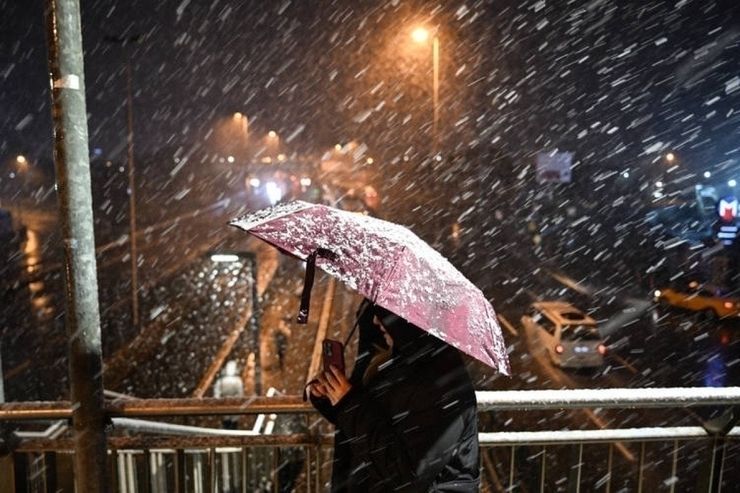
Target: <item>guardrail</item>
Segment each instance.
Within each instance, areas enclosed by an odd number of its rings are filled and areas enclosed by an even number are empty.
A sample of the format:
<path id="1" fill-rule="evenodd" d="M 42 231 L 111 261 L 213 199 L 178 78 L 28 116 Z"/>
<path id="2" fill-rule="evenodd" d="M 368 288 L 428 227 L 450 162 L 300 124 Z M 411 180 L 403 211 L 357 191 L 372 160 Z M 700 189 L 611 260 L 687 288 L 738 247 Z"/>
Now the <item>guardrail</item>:
<path id="1" fill-rule="evenodd" d="M 723 406 L 728 410 L 718 419 L 700 426 L 659 426 L 628 428 L 481 432 L 479 436 L 484 491 L 734 491 L 740 477 L 740 464 L 725 459 L 739 452 L 740 427 L 734 426 L 740 416 L 734 407 L 740 404 L 740 387 L 724 388 L 697 388 L 501 391 L 477 392 L 479 417 L 493 411 L 556 410 L 594 408 L 681 408 L 697 406 Z M 140 492 L 273 491 L 323 491 L 330 472 L 332 430 L 300 396 L 277 396 L 242 399 L 119 399 L 106 401 L 105 412 L 111 424 L 108 436 L 110 491 L 126 493 Z M 0 460 L 0 492 L 74 491 L 73 460 L 74 442 L 65 426 L 72 413 L 70 402 L 35 402 L 0 404 L 0 425 L 4 430 Z M 218 421 L 219 415 L 238 414 L 252 426 L 241 430 L 227 430 L 170 421 Z M 38 430 L 39 422 L 48 426 Z"/>

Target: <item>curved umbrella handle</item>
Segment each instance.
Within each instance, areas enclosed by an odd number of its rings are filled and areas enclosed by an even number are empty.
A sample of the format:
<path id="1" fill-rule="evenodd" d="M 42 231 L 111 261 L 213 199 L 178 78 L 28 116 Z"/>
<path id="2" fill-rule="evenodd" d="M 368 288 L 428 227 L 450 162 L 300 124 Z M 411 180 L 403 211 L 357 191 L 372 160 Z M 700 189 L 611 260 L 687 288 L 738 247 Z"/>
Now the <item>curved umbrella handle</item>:
<path id="1" fill-rule="evenodd" d="M 301 296 L 301 302 L 299 311 L 296 322 L 300 324 L 306 324 L 308 320 L 311 292 L 314 281 L 316 260 L 317 255 L 330 260 L 336 260 L 337 254 L 328 249 L 322 248 L 318 248 L 308 255 L 303 289 Z"/>

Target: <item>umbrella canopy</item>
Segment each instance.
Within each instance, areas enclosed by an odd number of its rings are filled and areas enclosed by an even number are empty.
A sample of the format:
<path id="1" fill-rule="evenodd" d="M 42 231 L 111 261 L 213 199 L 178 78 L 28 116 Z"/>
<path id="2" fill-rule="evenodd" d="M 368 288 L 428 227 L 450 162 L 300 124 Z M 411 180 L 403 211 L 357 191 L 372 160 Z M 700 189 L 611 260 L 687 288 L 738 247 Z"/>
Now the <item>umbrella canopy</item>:
<path id="1" fill-rule="evenodd" d="M 505 343 L 493 308 L 481 291 L 440 254 L 406 227 L 387 221 L 318 204 L 294 201 L 258 211 L 233 220 L 230 223 L 294 256 L 312 263 L 369 299 L 460 350 L 507 375 L 510 371 Z"/>

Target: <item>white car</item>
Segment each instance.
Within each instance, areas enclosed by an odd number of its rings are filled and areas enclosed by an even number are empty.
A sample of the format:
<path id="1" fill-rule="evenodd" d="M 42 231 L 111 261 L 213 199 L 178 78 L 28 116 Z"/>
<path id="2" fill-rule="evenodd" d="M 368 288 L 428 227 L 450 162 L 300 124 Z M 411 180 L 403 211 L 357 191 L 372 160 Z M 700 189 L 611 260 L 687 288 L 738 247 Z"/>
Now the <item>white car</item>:
<path id="1" fill-rule="evenodd" d="M 596 321 L 581 310 L 566 302 L 560 301 L 544 301 L 533 303 L 528 313 L 522 317 L 521 322 L 533 348 L 540 348 L 546 352 L 552 362 L 557 366 L 565 368 L 597 368 L 603 365 L 606 348 L 601 338 Z"/>

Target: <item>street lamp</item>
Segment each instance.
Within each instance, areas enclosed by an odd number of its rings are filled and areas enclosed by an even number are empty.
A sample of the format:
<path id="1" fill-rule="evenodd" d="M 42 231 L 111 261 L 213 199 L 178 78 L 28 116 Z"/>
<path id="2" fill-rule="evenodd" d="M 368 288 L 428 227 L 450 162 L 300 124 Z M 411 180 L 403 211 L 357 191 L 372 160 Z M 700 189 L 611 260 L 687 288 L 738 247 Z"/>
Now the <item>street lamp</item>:
<path id="1" fill-rule="evenodd" d="M 131 63 L 128 44 L 139 42 L 142 36 L 136 35 L 127 37 L 111 36 L 105 36 L 105 41 L 118 44 L 123 47 L 125 58 L 126 88 L 127 100 L 127 150 L 129 190 L 130 222 L 131 285 L 132 295 L 132 324 L 137 329 L 139 325 L 138 286 L 138 259 L 136 235 L 136 215 L 135 176 L 133 146 L 133 124 L 131 70 Z"/>
<path id="2" fill-rule="evenodd" d="M 439 134 L 438 130 L 439 120 L 439 61 L 440 45 L 439 38 L 435 33 L 432 38 L 433 72 L 433 146 L 435 154 L 438 152 L 439 144 Z M 412 39 L 418 43 L 426 43 L 430 36 L 430 32 L 424 28 L 416 28 L 412 33 Z"/>
<path id="3" fill-rule="evenodd" d="M 240 112 L 234 112 L 233 118 L 241 127 L 244 137 L 247 138 L 248 136 L 248 117 Z"/>
<path id="4" fill-rule="evenodd" d="M 280 138 L 276 131 L 272 130 L 268 132 L 266 142 L 267 150 L 267 154 L 271 162 L 273 159 L 273 155 L 275 162 L 279 161 L 280 149 Z"/>
<path id="5" fill-rule="evenodd" d="M 240 112 L 235 112 L 233 116 L 234 122 L 238 125 L 241 132 L 243 139 L 243 143 L 242 141 L 245 157 L 247 153 L 248 135 L 249 133 L 248 116 Z"/>

